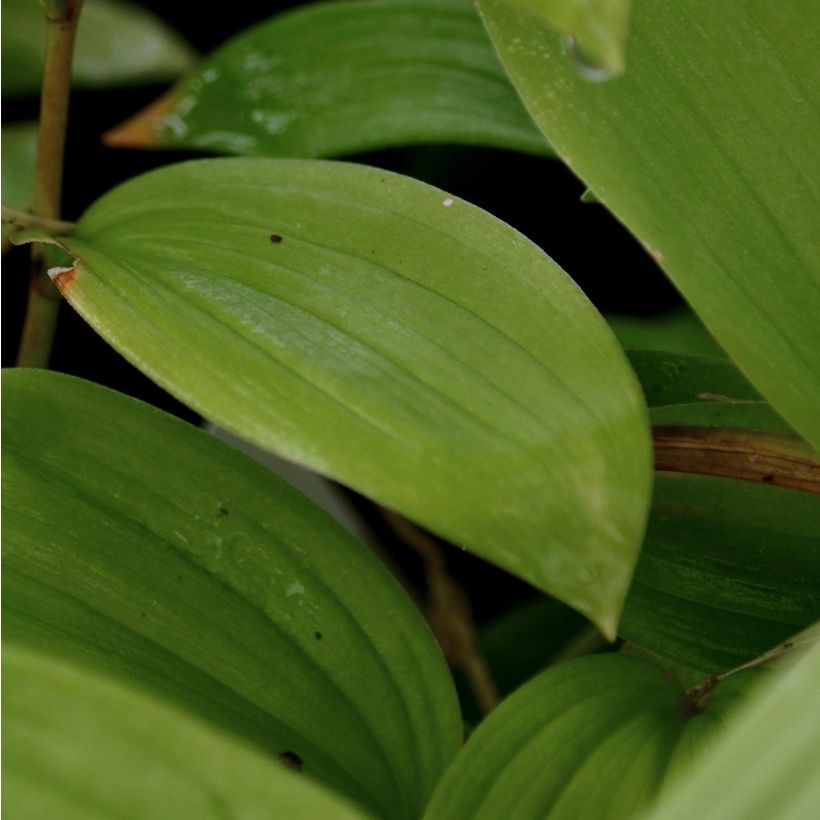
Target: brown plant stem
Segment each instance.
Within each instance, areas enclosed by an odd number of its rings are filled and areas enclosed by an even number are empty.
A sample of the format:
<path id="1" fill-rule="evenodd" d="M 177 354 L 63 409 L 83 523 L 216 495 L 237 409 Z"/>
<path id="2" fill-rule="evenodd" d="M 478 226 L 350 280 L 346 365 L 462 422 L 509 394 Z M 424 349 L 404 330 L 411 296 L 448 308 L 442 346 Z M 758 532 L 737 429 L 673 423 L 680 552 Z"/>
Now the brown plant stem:
<path id="1" fill-rule="evenodd" d="M 33 215 L 50 220 L 59 220 L 60 211 L 65 141 L 71 81 L 71 69 L 76 31 L 82 0 L 48 0 L 45 5 L 47 26 L 45 63 L 41 99 Z M 17 365 L 23 367 L 47 367 L 51 352 L 61 297 L 49 278 L 45 269 L 45 253 L 43 247 L 35 247 L 32 252 L 32 266 L 26 314 L 18 354 Z"/>
<path id="2" fill-rule="evenodd" d="M 442 551 L 436 540 L 399 515 L 384 508 L 379 508 L 382 515 L 396 534 L 419 555 L 423 563 L 427 589 L 427 615 L 428 621 L 449 663 L 464 674 L 483 713 L 487 714 L 499 704 L 500 697 L 487 662 L 479 648 L 476 630 L 472 618 L 470 603 L 464 589 L 449 576 Z"/>

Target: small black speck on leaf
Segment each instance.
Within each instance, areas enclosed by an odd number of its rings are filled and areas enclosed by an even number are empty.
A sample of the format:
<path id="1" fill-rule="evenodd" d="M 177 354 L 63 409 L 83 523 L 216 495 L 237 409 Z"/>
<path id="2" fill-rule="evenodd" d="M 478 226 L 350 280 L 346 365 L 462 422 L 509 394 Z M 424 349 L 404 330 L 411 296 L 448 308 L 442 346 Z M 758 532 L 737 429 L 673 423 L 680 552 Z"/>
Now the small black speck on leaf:
<path id="1" fill-rule="evenodd" d="M 270 241 L 275 244 L 281 243 L 283 238 L 281 235 L 275 233 L 270 235 Z"/>
<path id="2" fill-rule="evenodd" d="M 321 640 L 323 637 L 322 633 L 318 631 L 314 632 L 316 640 Z"/>
<path id="3" fill-rule="evenodd" d="M 229 514 L 229 510 L 226 508 L 222 506 L 221 505 L 218 509 L 217 514 L 220 518 L 227 516 Z"/>
<path id="4" fill-rule="evenodd" d="M 300 756 L 292 751 L 286 751 L 279 754 L 278 757 L 281 762 L 297 771 L 301 771 L 303 767 L 303 762 Z"/>

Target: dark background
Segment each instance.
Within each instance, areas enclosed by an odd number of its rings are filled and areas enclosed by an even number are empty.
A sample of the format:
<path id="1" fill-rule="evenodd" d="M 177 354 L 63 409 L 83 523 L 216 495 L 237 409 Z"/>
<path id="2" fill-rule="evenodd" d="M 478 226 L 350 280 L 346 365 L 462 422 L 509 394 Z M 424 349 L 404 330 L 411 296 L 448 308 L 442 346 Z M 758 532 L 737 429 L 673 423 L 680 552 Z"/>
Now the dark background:
<path id="1" fill-rule="evenodd" d="M 424 146 L 358 155 L 350 159 L 405 173 L 432 183 L 482 207 L 517 228 L 554 258 L 578 283 L 601 311 L 648 315 L 679 303 L 679 297 L 644 250 L 602 206 L 579 202 L 584 186 L 558 161 L 490 149 L 454 146 Z M 142 152 L 105 148 L 99 135 L 149 103 L 165 89 L 162 85 L 107 91 L 78 91 L 73 94 L 67 144 L 63 213 L 67 219 L 76 219 L 92 201 L 119 182 L 154 167 L 196 155 L 191 152 Z M 60 315 L 51 366 L 55 369 L 101 383 L 151 403 L 195 423 L 199 418 L 137 371 L 104 342 L 67 306 Z M 296 3 L 264 3 L 235 0 L 225 7 L 153 0 L 145 4 L 185 36 L 201 52 L 206 54 L 233 34 Z M 528 593 L 522 583 L 462 552 L 448 548 L 448 559 L 455 573 L 469 589 L 478 616 L 483 619 Z M 27 249 L 15 248 L 4 260 L 3 366 L 13 365 L 25 306 L 27 283 Z M 415 581 L 420 577 L 418 564 L 395 540 L 362 498 L 355 501 L 389 545 L 397 561 Z M 38 101 L 34 99 L 5 103 L 4 122 L 37 119 Z"/>

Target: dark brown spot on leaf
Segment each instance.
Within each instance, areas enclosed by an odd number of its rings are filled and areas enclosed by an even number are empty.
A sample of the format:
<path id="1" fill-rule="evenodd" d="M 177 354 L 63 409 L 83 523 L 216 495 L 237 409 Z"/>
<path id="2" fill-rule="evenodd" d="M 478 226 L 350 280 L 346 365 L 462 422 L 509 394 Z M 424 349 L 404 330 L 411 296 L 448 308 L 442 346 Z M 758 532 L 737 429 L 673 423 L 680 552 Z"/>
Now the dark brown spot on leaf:
<path id="1" fill-rule="evenodd" d="M 300 756 L 292 751 L 286 751 L 279 754 L 278 757 L 281 762 L 293 769 L 297 771 L 302 771 L 303 767 L 303 762 Z"/>
<path id="2" fill-rule="evenodd" d="M 281 235 L 277 234 L 271 234 L 270 237 L 270 241 L 275 244 L 281 243 L 283 238 Z"/>
<path id="3" fill-rule="evenodd" d="M 322 633 L 318 631 L 317 631 L 313 634 L 315 634 L 315 638 L 320 641 L 323 637 Z"/>
<path id="4" fill-rule="evenodd" d="M 225 517 L 229 514 L 229 510 L 223 506 L 219 506 L 218 510 L 217 511 L 217 516 L 221 518 Z"/>

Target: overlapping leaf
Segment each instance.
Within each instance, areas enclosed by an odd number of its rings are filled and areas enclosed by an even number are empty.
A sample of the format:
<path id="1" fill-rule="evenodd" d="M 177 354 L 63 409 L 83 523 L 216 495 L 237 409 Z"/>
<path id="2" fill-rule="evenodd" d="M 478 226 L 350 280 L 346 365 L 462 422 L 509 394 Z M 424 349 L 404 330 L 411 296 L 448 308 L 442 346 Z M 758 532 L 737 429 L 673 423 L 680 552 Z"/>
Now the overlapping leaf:
<path id="1" fill-rule="evenodd" d="M 138 816 L 142 820 L 195 817 L 200 820 L 259 820 L 276 816 L 297 820 L 331 817 L 335 820 L 354 820 L 365 816 L 350 804 L 252 748 L 218 732 L 182 712 L 104 677 L 36 652 L 7 645 L 3 653 L 4 812 L 20 820 L 50 817 L 65 820 Z"/>
<path id="2" fill-rule="evenodd" d="M 820 205 L 820 153 L 816 149 L 816 134 L 820 132 L 820 84 L 811 81 L 820 71 L 820 32 L 814 0 L 719 2 L 696 0 L 638 4 L 632 16 L 628 70 L 619 79 L 594 85 L 576 71 L 547 25 L 512 0 L 479 0 L 479 6 L 505 65 L 534 118 L 552 144 L 591 189 L 651 251 L 719 342 L 779 414 L 818 449 L 820 445 L 820 252 L 816 215 Z"/>
<path id="3" fill-rule="evenodd" d="M 199 430 L 131 399 L 83 381 L 42 371 L 11 371 L 3 374 L 4 637 L 106 670 L 154 692 L 263 747 L 267 753 L 300 761 L 306 775 L 320 779 L 379 813 L 397 817 L 415 817 L 460 741 L 461 728 L 451 680 L 430 634 L 410 600 L 374 557 L 328 516 L 268 471 Z"/>
<path id="4" fill-rule="evenodd" d="M 711 674 L 735 667 L 759 655 L 820 618 L 820 495 L 758 482 L 697 475 L 656 473 L 652 511 L 642 554 L 628 598 L 620 631 L 622 636 L 655 653 Z"/>
<path id="5" fill-rule="evenodd" d="M 495 820 L 500 817 L 516 820 L 593 817 L 630 818 L 653 801 L 665 782 L 687 770 L 725 714 L 735 705 L 758 675 L 745 672 L 727 679 L 704 698 L 698 693 L 687 694 L 656 667 L 635 659 L 614 655 L 599 655 L 559 664 L 531 681 L 506 700 L 473 734 L 440 783 L 425 816 L 426 820 Z"/>
<path id="6" fill-rule="evenodd" d="M 540 153 L 550 151 L 545 140 L 530 119 L 504 73 L 472 3 L 468 0 L 334 0 L 285 13 L 246 31 L 228 41 L 190 73 L 165 97 L 108 135 L 109 144 L 140 147 L 163 146 L 193 147 L 240 155 L 323 157 L 417 143 L 475 143 Z"/>
<path id="7" fill-rule="evenodd" d="M 59 288 L 90 323 L 145 372 L 211 420 L 263 446 L 356 488 L 548 591 L 590 616 L 612 636 L 640 546 L 649 494 L 650 454 L 644 407 L 633 375 L 603 320 L 570 279 L 534 245 L 486 213 L 431 186 L 364 166 L 301 160 L 220 159 L 183 163 L 142 176 L 109 193 L 86 213 L 73 236 L 60 242 L 78 261 L 73 269 L 54 274 Z"/>
<path id="8" fill-rule="evenodd" d="M 771 681 L 753 700 L 739 710 L 725 732 L 656 808 L 646 816 L 652 820 L 688 820 L 694 816 L 702 820 L 802 820 L 815 814 L 820 801 L 820 780 L 817 776 L 817 767 L 820 762 L 820 700 L 817 696 L 817 686 L 820 679 L 820 646 L 812 650 L 788 673 Z"/>
<path id="9" fill-rule="evenodd" d="M 195 55 L 190 46 L 153 14 L 139 5 L 121 0 L 84 0 L 78 33 L 73 69 L 73 81 L 76 87 L 98 87 L 164 81 L 174 78 L 191 65 Z M 2 94 L 12 96 L 33 95 L 38 93 L 41 85 L 45 51 L 46 26 L 43 5 L 35 0 L 3 0 L 2 76 Z"/>

